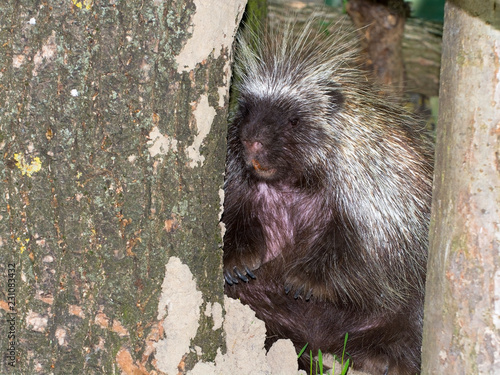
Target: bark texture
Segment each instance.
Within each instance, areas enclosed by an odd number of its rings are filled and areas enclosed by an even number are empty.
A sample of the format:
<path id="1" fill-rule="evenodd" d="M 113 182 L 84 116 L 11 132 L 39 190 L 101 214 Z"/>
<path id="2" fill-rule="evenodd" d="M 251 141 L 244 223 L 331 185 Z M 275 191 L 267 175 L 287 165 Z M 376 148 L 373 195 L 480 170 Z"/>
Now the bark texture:
<path id="1" fill-rule="evenodd" d="M 498 28 L 493 27 L 491 21 L 498 18 L 500 10 L 495 0 L 447 2 L 445 12 L 440 97 L 440 109 L 437 133 L 435 180 L 426 297 L 423 352 L 423 374 L 500 374 L 500 227 L 500 75 L 500 33 Z M 481 17 L 468 10 L 482 8 Z"/>
<path id="2" fill-rule="evenodd" d="M 361 44 L 364 55 L 365 64 L 369 71 L 372 71 L 379 82 L 392 88 L 395 92 L 402 93 L 404 86 L 404 79 L 405 73 L 402 50 L 402 42 L 406 18 L 409 12 L 409 9 L 403 0 L 390 2 L 369 0 L 350 0 L 346 5 L 346 9 L 358 31 L 361 36 Z"/>
<path id="3" fill-rule="evenodd" d="M 221 324 L 215 320 L 222 317 L 223 285 L 221 274 L 221 230 L 218 226 L 225 159 L 225 142 L 231 45 L 244 2 L 164 0 L 138 1 L 92 0 L 44 1 L 10 0 L 0 4 L 0 148 L 2 159 L 0 166 L 0 323 L 1 373 L 39 374 L 125 374 L 170 373 L 170 366 L 155 352 L 174 329 L 165 325 L 173 299 L 166 295 L 168 280 L 187 280 L 182 287 L 195 280 L 194 292 L 202 295 L 185 310 L 194 310 L 198 325 L 175 369 L 188 369 L 198 359 L 212 360 L 223 343 Z M 174 270 L 190 265 L 183 278 L 166 275 L 166 263 Z"/>

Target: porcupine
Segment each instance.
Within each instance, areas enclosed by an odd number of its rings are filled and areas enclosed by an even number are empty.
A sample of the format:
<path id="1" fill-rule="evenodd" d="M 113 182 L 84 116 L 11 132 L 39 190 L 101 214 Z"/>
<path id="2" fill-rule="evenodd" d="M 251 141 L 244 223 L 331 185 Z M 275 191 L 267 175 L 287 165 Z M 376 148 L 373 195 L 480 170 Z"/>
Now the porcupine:
<path id="1" fill-rule="evenodd" d="M 321 38 L 325 34 L 315 33 L 312 19 L 298 35 L 292 32 L 293 23 L 276 32 L 246 33 L 239 34 L 236 51 L 238 105 L 228 130 L 228 148 L 223 221 L 226 228 L 224 240 L 224 273 L 226 294 L 249 305 L 266 324 L 269 344 L 279 338 L 290 338 L 298 350 L 307 344 L 310 350 L 342 354 L 345 332 L 348 336 L 346 349 L 355 368 L 374 374 L 414 374 L 419 372 L 432 174 L 432 152 L 420 122 L 370 81 L 358 63 L 357 46 L 340 32 Z M 302 367 L 307 365 L 308 357 L 304 357 Z"/>

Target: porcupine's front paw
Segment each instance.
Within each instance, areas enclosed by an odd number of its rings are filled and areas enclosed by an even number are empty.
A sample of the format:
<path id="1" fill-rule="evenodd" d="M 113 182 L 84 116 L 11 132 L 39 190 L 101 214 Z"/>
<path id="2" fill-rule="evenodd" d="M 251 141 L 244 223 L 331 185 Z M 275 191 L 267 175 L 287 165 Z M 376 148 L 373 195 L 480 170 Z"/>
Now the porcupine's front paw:
<path id="1" fill-rule="evenodd" d="M 290 277 L 286 279 L 284 286 L 284 290 L 287 295 L 291 295 L 294 299 L 303 298 L 307 301 L 309 301 L 311 297 L 315 294 L 312 287 L 309 282 L 303 282 L 294 277 Z"/>
<path id="2" fill-rule="evenodd" d="M 248 282 L 251 279 L 256 279 L 254 272 L 256 270 L 261 266 L 261 256 L 257 253 L 245 252 L 247 253 L 240 253 L 236 256 L 224 255 L 224 277 L 227 284 L 231 285 L 236 284 L 240 281 Z"/>
<path id="3" fill-rule="evenodd" d="M 321 300 L 325 298 L 329 299 L 329 294 L 327 290 L 326 282 L 316 273 L 311 273 L 304 270 L 297 269 L 289 271 L 285 278 L 284 291 L 287 295 L 291 295 L 295 299 L 301 298 L 308 302 L 313 296 L 316 298 Z"/>

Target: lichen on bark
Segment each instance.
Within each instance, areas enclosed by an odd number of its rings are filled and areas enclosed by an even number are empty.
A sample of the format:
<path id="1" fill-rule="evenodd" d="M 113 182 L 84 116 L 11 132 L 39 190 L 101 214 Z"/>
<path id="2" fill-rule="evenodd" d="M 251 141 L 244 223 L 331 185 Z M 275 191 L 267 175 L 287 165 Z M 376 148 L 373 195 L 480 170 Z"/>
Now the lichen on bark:
<path id="1" fill-rule="evenodd" d="M 23 0 L 6 2 L 0 6 L 0 61 L 3 68 L 0 73 L 0 148 L 4 162 L 0 166 L 0 273 L 6 276 L 8 263 L 16 265 L 16 333 L 18 344 L 14 369 L 2 360 L 0 372 L 37 373 L 112 373 L 155 370 L 154 346 L 165 334 L 158 318 L 158 301 L 168 259 L 174 255 L 190 266 L 203 297 L 203 309 L 208 302 L 223 304 L 219 218 L 225 155 L 226 112 L 231 35 L 191 70 L 179 72 L 176 59 L 192 32 L 191 21 L 197 9 L 194 1 L 97 1 L 89 2 L 61 1 L 35 2 Z M 212 330 L 213 318 L 200 314 L 201 327 L 192 343 L 203 350 L 190 356 L 209 360 L 223 344 L 221 329 Z M 200 132 L 194 114 L 204 96 L 213 114 L 207 132 L 196 144 L 204 162 L 193 164 L 187 151 Z M 0 318 L 6 318 L 7 296 L 2 284 L 0 298 Z M 159 153 L 152 154 L 153 138 L 169 139 Z M 1 329 L 0 349 L 6 350 L 6 333 Z M 235 10 L 226 24 L 236 28 Z"/>

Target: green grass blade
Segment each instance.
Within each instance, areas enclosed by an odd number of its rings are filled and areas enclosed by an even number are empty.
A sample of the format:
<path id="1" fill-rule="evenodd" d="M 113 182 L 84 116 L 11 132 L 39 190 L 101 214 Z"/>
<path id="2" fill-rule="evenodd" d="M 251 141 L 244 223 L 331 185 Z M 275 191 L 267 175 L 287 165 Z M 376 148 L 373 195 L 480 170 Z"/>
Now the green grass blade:
<path id="1" fill-rule="evenodd" d="M 350 358 L 348 358 L 344 367 L 342 370 L 341 375 L 346 375 L 349 369 Z"/>
<path id="2" fill-rule="evenodd" d="M 297 358 L 301 358 L 300 357 L 305 351 L 308 345 L 308 343 L 306 343 L 306 344 L 301 350 L 299 353 Z"/>
<path id="3" fill-rule="evenodd" d="M 344 357 L 347 341 L 348 337 L 348 333 L 346 331 L 344 342 L 344 344 L 342 356 L 342 367 L 344 362 Z"/>
<path id="4" fill-rule="evenodd" d="M 321 350 L 318 350 L 318 356 L 319 370 L 321 375 L 323 375 L 323 363 L 322 354 Z"/>

